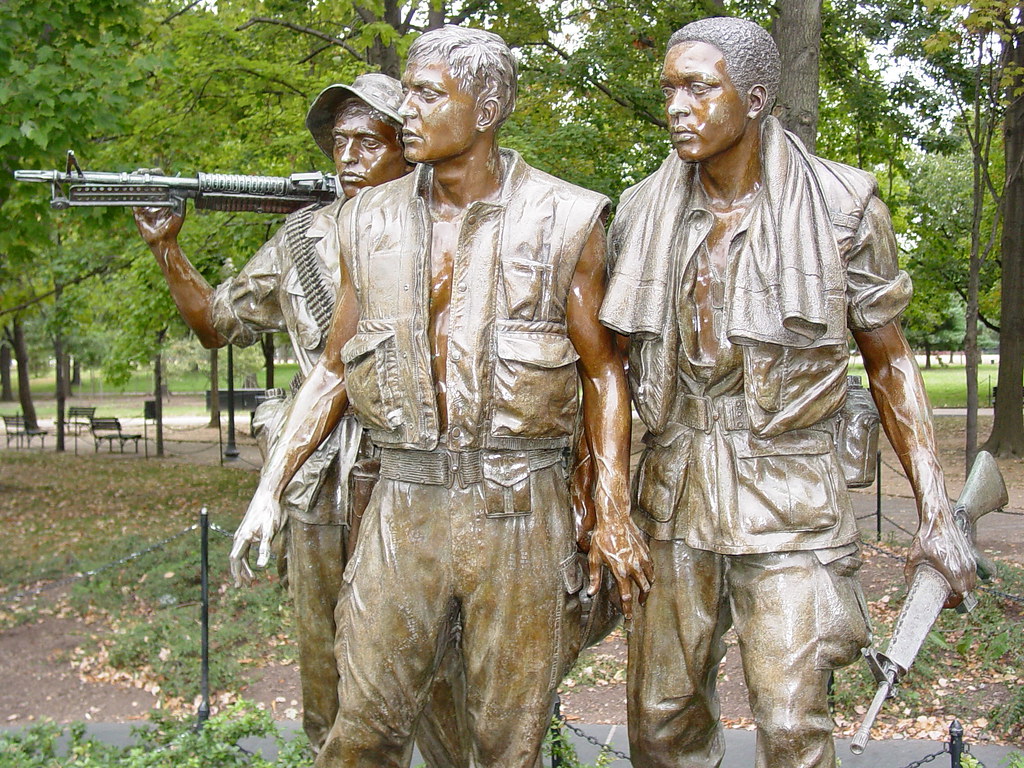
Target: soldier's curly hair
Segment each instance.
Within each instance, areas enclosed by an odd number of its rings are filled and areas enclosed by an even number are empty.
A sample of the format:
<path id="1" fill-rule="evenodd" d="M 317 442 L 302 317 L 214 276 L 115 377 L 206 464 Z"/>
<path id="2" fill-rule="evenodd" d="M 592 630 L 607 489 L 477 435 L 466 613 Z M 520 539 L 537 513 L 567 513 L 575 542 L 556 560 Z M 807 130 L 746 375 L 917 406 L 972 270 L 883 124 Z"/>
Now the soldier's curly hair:
<path id="1" fill-rule="evenodd" d="M 731 17 L 710 17 L 693 22 L 677 30 L 668 40 L 668 50 L 683 42 L 704 42 L 720 50 L 725 60 L 726 70 L 736 89 L 746 97 L 755 85 L 762 85 L 767 93 L 766 113 L 770 111 L 777 97 L 780 79 L 781 61 L 778 49 L 770 34 L 759 25 L 748 20 Z"/>
<path id="2" fill-rule="evenodd" d="M 471 28 L 447 25 L 438 29 L 428 31 L 414 41 L 408 52 L 408 62 L 442 62 L 447 64 L 453 77 L 467 89 L 478 94 L 479 103 L 493 97 L 498 105 L 498 117 L 496 128 L 500 126 L 514 110 L 517 92 L 518 65 L 515 56 L 502 38 L 494 33 Z"/>

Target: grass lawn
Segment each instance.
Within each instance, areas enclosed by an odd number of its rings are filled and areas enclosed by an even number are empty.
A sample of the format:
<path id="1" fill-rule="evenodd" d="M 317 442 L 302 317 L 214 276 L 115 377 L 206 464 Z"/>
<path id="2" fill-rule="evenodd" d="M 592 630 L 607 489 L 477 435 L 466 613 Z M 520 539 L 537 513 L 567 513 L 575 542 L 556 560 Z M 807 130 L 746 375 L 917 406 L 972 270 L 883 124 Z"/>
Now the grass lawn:
<path id="1" fill-rule="evenodd" d="M 99 370 L 85 370 L 82 375 L 82 385 L 75 388 L 75 396 L 86 397 L 93 395 L 114 395 L 128 393 L 148 393 L 153 391 L 154 386 L 152 371 L 136 371 L 125 385 L 116 387 L 104 381 Z M 209 387 L 209 372 L 201 369 L 196 371 L 185 371 L 166 375 L 167 386 L 173 394 L 194 392 L 203 394 Z M 299 369 L 297 364 L 279 363 L 275 365 L 275 385 L 286 388 Z M 34 394 L 52 397 L 55 390 L 55 382 L 53 374 L 31 379 L 31 387 Z M 220 388 L 227 389 L 226 362 L 222 360 L 219 367 Z M 235 374 L 235 388 L 241 388 L 244 382 L 242 376 Z M 263 388 L 264 378 L 262 372 L 257 378 L 259 387 Z"/>
<path id="2" fill-rule="evenodd" d="M 932 406 L 936 408 L 966 407 L 966 377 L 963 365 L 940 366 L 934 363 L 932 368 L 921 370 Z M 91 397 L 105 397 L 128 393 L 147 393 L 152 391 L 153 385 L 151 372 L 136 372 L 123 387 L 115 387 L 104 383 L 99 371 L 89 371 L 83 374 L 83 384 L 75 390 L 76 397 L 87 400 Z M 201 370 L 168 375 L 168 388 L 174 394 L 205 393 L 209 385 L 208 374 Z M 991 392 L 997 380 L 998 366 L 990 363 L 984 363 L 979 368 L 979 406 L 991 407 Z M 275 385 L 287 387 L 298 370 L 297 364 L 278 364 L 275 368 Z M 52 398 L 54 387 L 53 376 L 32 379 L 32 393 L 43 398 Z M 165 415 L 191 415 L 197 412 L 194 406 L 183 406 L 172 401 L 165 404 Z M 20 411 L 18 403 L 0 403 L 0 414 L 10 415 Z M 851 363 L 848 373 L 866 378 L 863 366 L 858 363 Z M 100 400 L 97 415 L 122 417 L 136 415 L 117 412 L 106 413 Z M 221 388 L 227 388 L 225 374 L 226 364 L 221 364 Z M 243 383 L 241 377 L 236 376 L 236 387 L 241 388 Z M 263 386 L 263 378 L 261 374 L 258 378 L 259 386 Z"/>
<path id="3" fill-rule="evenodd" d="M 961 364 L 942 367 L 933 364 L 931 369 L 920 368 L 932 408 L 966 408 L 966 376 L 965 369 Z M 979 368 L 978 378 L 979 386 L 979 406 L 988 408 L 991 404 L 991 390 L 997 381 L 998 366 L 990 364 L 982 364 Z M 851 363 L 849 370 L 850 375 L 860 375 L 866 384 L 867 378 L 862 365 Z"/>

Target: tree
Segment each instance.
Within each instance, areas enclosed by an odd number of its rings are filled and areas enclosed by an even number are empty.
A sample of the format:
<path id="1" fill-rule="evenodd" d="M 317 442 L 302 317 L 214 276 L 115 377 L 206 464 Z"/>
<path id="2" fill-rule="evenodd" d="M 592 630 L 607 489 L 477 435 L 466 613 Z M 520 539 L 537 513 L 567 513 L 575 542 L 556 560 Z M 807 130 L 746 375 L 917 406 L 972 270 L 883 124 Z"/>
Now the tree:
<path id="1" fill-rule="evenodd" d="M 1000 359 L 993 429 L 984 447 L 995 455 L 1024 457 L 1024 406 L 1021 383 L 1024 373 L 1024 244 L 1024 30 L 1021 23 L 1021 11 L 1018 7 L 1016 27 L 1004 42 L 1007 53 L 1006 111 L 1003 128 L 1005 160 L 1005 174 L 1003 197 L 1004 214 L 1001 261 L 1002 270 L 1000 328 Z"/>
<path id="2" fill-rule="evenodd" d="M 822 23 L 822 0 L 777 0 L 778 13 L 772 25 L 772 34 L 780 53 L 782 70 L 785 74 L 781 81 L 778 98 L 773 112 L 780 120 L 785 128 L 798 136 L 810 152 L 814 153 L 817 133 L 819 92 L 819 65 Z"/>

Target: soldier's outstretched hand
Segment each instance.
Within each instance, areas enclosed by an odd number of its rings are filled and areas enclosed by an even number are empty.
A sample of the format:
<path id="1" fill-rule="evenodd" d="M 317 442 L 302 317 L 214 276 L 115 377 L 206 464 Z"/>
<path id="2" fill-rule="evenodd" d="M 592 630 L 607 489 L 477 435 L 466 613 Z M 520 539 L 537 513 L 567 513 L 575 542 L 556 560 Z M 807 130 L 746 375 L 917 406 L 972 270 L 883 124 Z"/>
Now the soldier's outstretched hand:
<path id="1" fill-rule="evenodd" d="M 643 601 L 650 589 L 653 576 L 653 569 L 647 546 L 638 528 L 626 514 L 616 518 L 599 520 L 593 531 L 588 558 L 590 569 L 590 582 L 588 593 L 594 596 L 600 589 L 603 565 L 608 567 L 616 581 L 620 595 L 622 613 L 625 619 L 630 620 L 636 600 Z"/>
<path id="2" fill-rule="evenodd" d="M 243 519 L 235 533 L 230 558 L 230 567 L 235 586 L 250 585 L 255 578 L 248 562 L 249 551 L 252 544 L 258 545 L 257 568 L 264 568 L 270 559 L 271 551 L 271 542 L 283 523 L 283 515 L 280 503 L 274 494 L 264 490 L 260 485 L 254 495 Z"/>

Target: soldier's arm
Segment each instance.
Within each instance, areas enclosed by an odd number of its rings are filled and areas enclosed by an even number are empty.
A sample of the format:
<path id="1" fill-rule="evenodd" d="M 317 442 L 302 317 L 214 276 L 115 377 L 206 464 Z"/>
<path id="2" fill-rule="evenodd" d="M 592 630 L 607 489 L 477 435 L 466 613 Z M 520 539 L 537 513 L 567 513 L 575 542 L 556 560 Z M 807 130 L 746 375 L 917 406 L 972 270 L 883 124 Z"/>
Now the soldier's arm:
<path id="1" fill-rule="evenodd" d="M 596 518 L 590 544 L 591 594 L 595 594 L 600 586 L 602 565 L 608 565 L 619 587 L 624 617 L 631 617 L 634 598 L 641 598 L 649 589 L 653 572 L 646 545 L 629 515 L 629 458 L 631 423 L 629 396 L 622 356 L 613 333 L 599 322 L 598 317 L 606 286 L 604 228 L 599 222 L 591 233 L 574 275 L 567 310 L 568 334 L 579 356 L 577 366 L 582 380 L 585 433 L 593 464 L 592 491 Z"/>
<path id="2" fill-rule="evenodd" d="M 897 318 L 879 328 L 869 331 L 853 331 L 854 338 L 862 354 L 873 397 L 880 413 L 882 425 L 911 483 L 918 507 L 919 527 L 912 544 L 906 567 L 908 581 L 919 564 L 928 563 L 946 577 L 953 593 L 947 606 L 956 605 L 974 586 L 976 575 L 974 559 L 968 542 L 954 522 L 945 486 L 944 474 L 936 455 L 934 432 L 927 397 L 918 367 Z"/>
<path id="3" fill-rule="evenodd" d="M 347 394 L 344 383 L 344 367 L 341 361 L 340 350 L 355 333 L 359 312 L 353 285 L 342 259 L 338 301 L 323 353 L 297 393 L 280 432 L 280 437 L 268 456 L 259 484 L 243 520 L 235 534 L 231 556 L 231 569 L 237 586 L 252 579 L 252 573 L 248 564 L 249 545 L 258 544 L 259 550 L 257 566 L 262 568 L 269 560 L 271 540 L 283 523 L 283 513 L 280 499 L 289 482 L 302 465 L 337 425 L 347 405 Z"/>
<path id="4" fill-rule="evenodd" d="M 214 290 L 184 254 L 176 238 L 184 221 L 184 215 L 167 208 L 133 208 L 133 215 L 140 233 L 152 251 L 170 289 L 171 294 L 184 321 L 196 334 L 202 345 L 209 349 L 223 347 L 228 342 L 216 329 L 213 322 L 212 305 Z"/>

